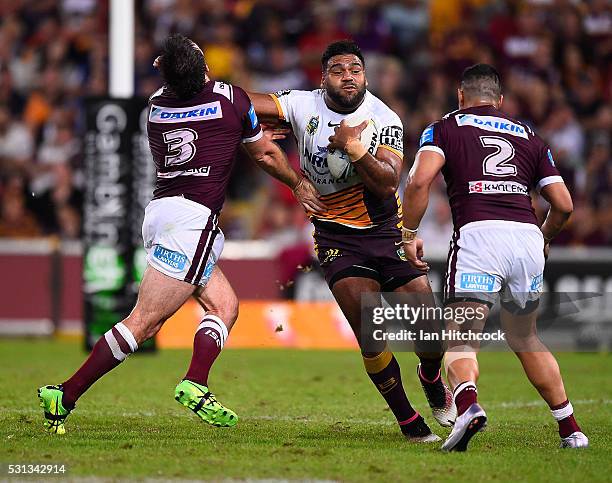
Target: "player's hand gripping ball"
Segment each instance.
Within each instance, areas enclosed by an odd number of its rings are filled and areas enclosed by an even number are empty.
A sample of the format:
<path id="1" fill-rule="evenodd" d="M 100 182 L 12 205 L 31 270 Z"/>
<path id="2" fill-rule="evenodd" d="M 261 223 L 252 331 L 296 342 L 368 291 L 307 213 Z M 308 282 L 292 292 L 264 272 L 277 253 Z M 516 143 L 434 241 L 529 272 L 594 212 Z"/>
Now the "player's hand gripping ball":
<path id="1" fill-rule="evenodd" d="M 367 124 L 359 136 L 360 141 L 370 154 L 375 155 L 379 145 L 379 134 L 375 124 L 372 119 L 361 114 L 354 113 L 345 117 L 344 122 L 348 127 L 353 128 L 367 121 Z M 327 154 L 327 162 L 330 173 L 333 178 L 338 179 L 347 176 L 351 169 L 351 160 L 348 155 L 344 150 L 331 147 L 334 143 L 329 148 Z M 338 127 L 332 138 L 342 138 L 342 127 Z"/>

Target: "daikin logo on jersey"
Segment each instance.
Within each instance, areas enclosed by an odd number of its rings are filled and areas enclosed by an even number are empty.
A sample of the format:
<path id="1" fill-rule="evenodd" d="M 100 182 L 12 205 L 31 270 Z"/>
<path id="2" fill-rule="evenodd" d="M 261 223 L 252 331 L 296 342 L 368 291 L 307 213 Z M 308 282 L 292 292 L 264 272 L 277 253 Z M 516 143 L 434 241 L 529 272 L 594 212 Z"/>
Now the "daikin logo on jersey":
<path id="1" fill-rule="evenodd" d="M 520 183 L 512 181 L 490 181 L 482 180 L 480 181 L 470 181 L 468 186 L 470 194 L 514 194 L 529 195 L 529 191 L 527 187 Z"/>
<path id="2" fill-rule="evenodd" d="M 164 107 L 153 105 L 149 115 L 149 121 L 155 123 L 175 123 L 207 120 L 218 119 L 223 117 L 220 101 L 208 103 L 193 106 L 177 108 Z"/>
<path id="3" fill-rule="evenodd" d="M 469 126 L 476 127 L 484 130 L 508 134 L 526 139 L 528 139 L 526 128 L 520 125 L 503 118 L 492 116 L 481 116 L 470 114 L 460 114 L 455 117 L 458 127 Z"/>

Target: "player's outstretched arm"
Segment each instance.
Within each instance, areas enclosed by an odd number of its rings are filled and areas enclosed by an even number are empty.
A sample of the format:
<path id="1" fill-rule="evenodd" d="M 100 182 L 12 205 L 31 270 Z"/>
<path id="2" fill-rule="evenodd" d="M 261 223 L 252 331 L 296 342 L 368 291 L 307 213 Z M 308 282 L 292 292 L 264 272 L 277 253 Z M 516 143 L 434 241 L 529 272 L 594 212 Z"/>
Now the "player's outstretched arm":
<path id="1" fill-rule="evenodd" d="M 369 153 L 360 140 L 361 133 L 367 125 L 368 121 L 362 122 L 359 126 L 351 127 L 343 120 L 329 139 L 330 143 L 328 148 L 344 150 L 348 155 L 366 187 L 377 196 L 384 199 L 394 195 L 398 187 L 402 163 L 402 159 L 396 154 L 386 149 L 378 149 L 375 156 Z"/>
<path id="2" fill-rule="evenodd" d="M 548 250 L 547 247 L 551 240 L 556 237 L 568 220 L 573 211 L 573 204 L 571 196 L 564 182 L 558 182 L 546 185 L 542 188 L 540 193 L 547 202 L 550 203 L 550 208 L 546 218 L 541 227 L 545 243 L 545 254 Z"/>
<path id="3" fill-rule="evenodd" d="M 406 257 L 417 269 L 428 270 L 427 264 L 421 260 L 423 253 L 423 243 L 416 236 L 419 225 L 428 205 L 430 188 L 435 178 L 445 163 L 444 157 L 437 152 L 429 150 L 423 150 L 417 153 L 414 164 L 410 171 L 403 199 L 403 224 L 402 235 Z"/>
<path id="4" fill-rule="evenodd" d="M 255 109 L 257 116 L 265 123 L 273 124 L 278 121 L 282 120 L 279 110 L 276 103 L 270 94 L 247 92 L 248 95 Z"/>
<path id="5" fill-rule="evenodd" d="M 322 200 L 320 200 L 318 192 L 311 182 L 294 171 L 291 167 L 285 155 L 276 143 L 275 143 L 265 136 L 254 142 L 242 144 L 251 158 L 265 171 L 272 176 L 285 184 L 292 189 L 295 196 L 309 214 L 326 212 L 326 207 Z"/>

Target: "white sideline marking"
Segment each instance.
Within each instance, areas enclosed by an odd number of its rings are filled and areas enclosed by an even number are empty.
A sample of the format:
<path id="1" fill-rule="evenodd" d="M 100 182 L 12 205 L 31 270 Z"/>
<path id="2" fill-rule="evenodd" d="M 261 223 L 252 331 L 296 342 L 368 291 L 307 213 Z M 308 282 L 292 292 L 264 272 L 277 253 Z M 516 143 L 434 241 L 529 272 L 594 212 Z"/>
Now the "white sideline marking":
<path id="1" fill-rule="evenodd" d="M 256 415 L 252 416 L 245 416 L 240 419 L 250 421 L 278 421 L 300 423 L 331 424 L 349 424 L 376 425 L 388 426 L 397 424 L 393 420 L 376 420 L 348 418 L 315 418 L 303 416 L 292 416 L 284 415 L 280 416 L 268 415 Z M 537 407 L 548 409 L 545 402 L 541 400 L 533 400 L 535 401 L 515 402 L 506 402 L 486 404 L 484 408 L 511 409 L 515 409 Z M 179 412 L 178 407 L 176 411 L 144 411 L 124 412 L 120 413 L 122 417 L 143 417 L 172 416 L 175 412 Z M 574 406 L 589 405 L 612 405 L 612 399 L 579 399 L 571 401 Z M 20 409 L 16 408 L 3 408 L 2 411 L 6 413 L 19 414 L 39 414 L 41 409 L 29 408 Z M 111 411 L 103 411 L 83 408 L 75 411 L 76 414 L 90 415 L 116 415 L 116 413 Z"/>

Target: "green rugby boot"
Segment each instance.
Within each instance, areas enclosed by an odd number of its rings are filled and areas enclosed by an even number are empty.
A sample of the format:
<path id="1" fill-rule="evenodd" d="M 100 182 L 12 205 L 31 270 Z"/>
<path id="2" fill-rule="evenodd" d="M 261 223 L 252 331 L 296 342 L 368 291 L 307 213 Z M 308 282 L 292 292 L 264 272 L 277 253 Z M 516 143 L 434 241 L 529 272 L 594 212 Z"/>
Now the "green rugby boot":
<path id="1" fill-rule="evenodd" d="M 214 426 L 223 427 L 234 427 L 239 419 L 235 413 L 218 402 L 213 394 L 209 391 L 207 387 L 187 380 L 183 380 L 175 387 L 175 399 L 184 406 L 190 409 L 205 422 Z"/>
<path id="2" fill-rule="evenodd" d="M 61 386 L 57 385 L 42 386 L 38 390 L 38 397 L 40 401 L 40 406 L 44 411 L 44 426 L 47 432 L 55 434 L 65 434 L 64 422 L 71 411 L 63 407 L 62 402 L 63 391 Z"/>

